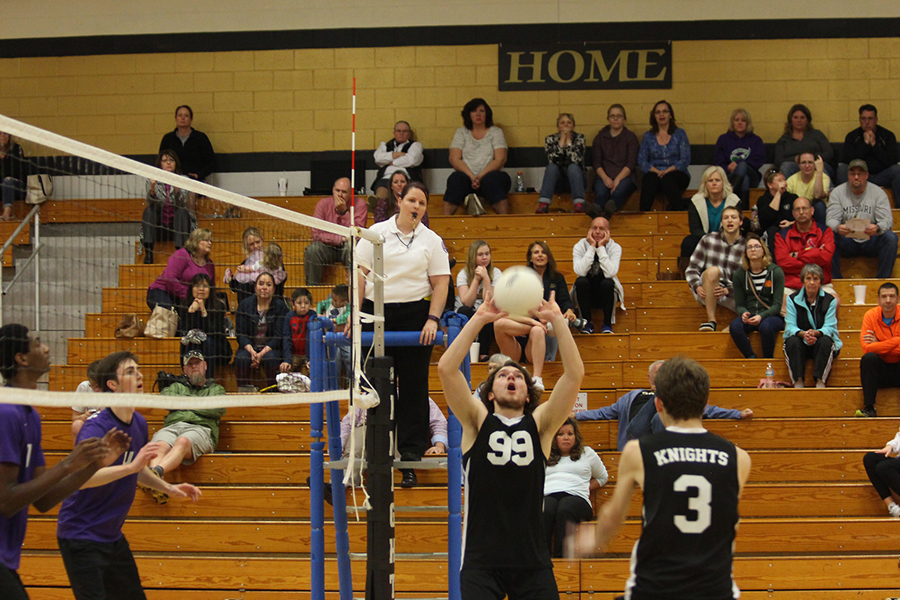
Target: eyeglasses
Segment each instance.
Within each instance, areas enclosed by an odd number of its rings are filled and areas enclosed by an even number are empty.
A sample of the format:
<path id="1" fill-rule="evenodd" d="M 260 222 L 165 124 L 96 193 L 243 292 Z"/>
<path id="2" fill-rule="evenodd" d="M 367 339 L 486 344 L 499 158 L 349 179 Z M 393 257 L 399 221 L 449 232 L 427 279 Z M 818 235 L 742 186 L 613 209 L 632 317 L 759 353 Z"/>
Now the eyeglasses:
<path id="1" fill-rule="evenodd" d="M 747 245 L 746 248 L 748 251 L 751 250 L 762 250 L 763 248 L 763 246 L 759 245 Z"/>
<path id="2" fill-rule="evenodd" d="M 654 113 L 657 114 L 670 114 L 670 111 L 667 109 L 662 109 L 660 110 L 655 110 Z"/>
<path id="3" fill-rule="evenodd" d="M 397 133 L 404 133 L 409 134 L 411 130 L 407 129 L 395 129 L 394 132 Z"/>

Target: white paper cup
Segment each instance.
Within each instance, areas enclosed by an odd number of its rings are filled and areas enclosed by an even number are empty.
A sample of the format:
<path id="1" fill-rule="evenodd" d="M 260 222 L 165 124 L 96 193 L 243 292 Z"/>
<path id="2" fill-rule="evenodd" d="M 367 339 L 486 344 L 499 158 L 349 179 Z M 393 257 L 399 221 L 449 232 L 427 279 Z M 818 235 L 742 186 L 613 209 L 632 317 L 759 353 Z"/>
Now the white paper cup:
<path id="1" fill-rule="evenodd" d="M 855 297 L 855 304 L 860 305 L 865 304 L 866 298 L 866 293 L 867 285 L 852 285 Z"/>
<path id="2" fill-rule="evenodd" d="M 473 342 L 470 348 L 470 362 L 478 362 L 479 358 L 480 346 L 480 342 Z"/>
<path id="3" fill-rule="evenodd" d="M 278 190 L 279 196 L 286 196 L 288 187 L 288 178 L 280 178 L 277 180 Z"/>

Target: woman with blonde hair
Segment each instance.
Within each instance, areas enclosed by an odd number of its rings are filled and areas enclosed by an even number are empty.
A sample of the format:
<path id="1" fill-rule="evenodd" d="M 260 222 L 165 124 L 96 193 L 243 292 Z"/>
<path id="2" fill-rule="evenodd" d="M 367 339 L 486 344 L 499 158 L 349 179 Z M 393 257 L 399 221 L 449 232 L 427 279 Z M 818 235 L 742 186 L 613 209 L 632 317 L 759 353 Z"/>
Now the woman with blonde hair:
<path id="1" fill-rule="evenodd" d="M 727 174 L 728 179 L 737 194 L 741 199 L 741 209 L 749 209 L 749 189 L 758 186 L 761 179 L 760 169 L 765 161 L 765 147 L 762 139 L 753 132 L 753 122 L 748 110 L 741 108 L 736 108 L 731 115 L 727 132 L 719 137 L 715 147 L 713 164 L 723 168 Z"/>
<path id="2" fill-rule="evenodd" d="M 213 262 L 209 257 L 212 245 L 212 232 L 204 228 L 199 228 L 191 232 L 183 248 L 175 251 L 169 259 L 163 272 L 149 287 L 147 295 L 147 303 L 151 311 L 158 305 L 170 309 L 182 304 L 189 291 L 189 285 L 194 276 L 201 273 L 205 273 L 211 281 L 215 281 L 215 267 Z"/>
<path id="3" fill-rule="evenodd" d="M 781 315 L 784 291 L 784 273 L 779 266 L 773 263 L 769 250 L 758 235 L 752 233 L 747 236 L 745 248 L 742 259 L 742 267 L 737 269 L 733 276 L 733 286 L 737 317 L 730 323 L 730 333 L 734 342 L 745 358 L 757 358 L 748 338 L 748 332 L 759 330 L 761 336 L 763 358 L 773 358 L 778 334 L 784 327 L 784 321 Z"/>
<path id="4" fill-rule="evenodd" d="M 703 236 L 714 231 L 718 231 L 721 225 L 721 215 L 726 207 L 740 207 L 740 199 L 734 193 L 723 168 L 718 166 L 711 166 L 704 171 L 698 191 L 691 199 L 688 208 L 689 235 L 684 238 L 681 247 L 681 257 L 690 257 Z"/>
<path id="5" fill-rule="evenodd" d="M 490 246 L 485 240 L 475 240 L 470 245 L 465 268 L 458 273 L 456 284 L 457 292 L 454 310 L 470 319 L 483 302 L 486 296 L 493 293 L 493 287 L 501 276 L 501 270 L 493 266 Z M 493 323 L 488 323 L 479 333 L 477 340 L 480 344 L 480 353 L 479 360 L 484 361 L 487 356 L 494 341 L 494 330 Z"/>

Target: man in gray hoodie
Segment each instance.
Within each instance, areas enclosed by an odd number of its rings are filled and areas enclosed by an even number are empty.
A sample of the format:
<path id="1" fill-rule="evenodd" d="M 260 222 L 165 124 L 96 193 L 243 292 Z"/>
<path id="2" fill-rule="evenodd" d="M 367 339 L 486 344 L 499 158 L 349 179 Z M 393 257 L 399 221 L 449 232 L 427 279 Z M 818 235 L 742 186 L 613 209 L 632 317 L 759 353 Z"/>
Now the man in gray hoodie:
<path id="1" fill-rule="evenodd" d="M 889 199 L 880 187 L 868 184 L 868 167 L 864 160 L 856 159 L 850 162 L 848 172 L 848 182 L 838 186 L 832 191 L 826 215 L 826 225 L 834 231 L 836 249 L 833 259 L 832 278 L 841 278 L 840 257 L 873 256 L 878 257 L 878 268 L 876 277 L 882 279 L 891 277 L 897 254 L 898 237 L 892 230 L 892 215 Z"/>

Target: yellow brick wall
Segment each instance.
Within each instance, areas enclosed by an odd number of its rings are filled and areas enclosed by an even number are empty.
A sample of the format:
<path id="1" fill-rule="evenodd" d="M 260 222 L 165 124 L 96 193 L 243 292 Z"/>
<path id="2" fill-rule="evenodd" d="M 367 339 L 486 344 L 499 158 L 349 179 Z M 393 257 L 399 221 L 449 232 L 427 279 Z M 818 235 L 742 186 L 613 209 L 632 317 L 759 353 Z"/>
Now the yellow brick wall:
<path id="1" fill-rule="evenodd" d="M 174 107 L 185 102 L 195 109 L 195 126 L 209 134 L 218 153 L 350 149 L 352 77 L 357 79 L 357 148 L 369 148 L 389 137 L 393 121 L 408 119 L 426 148 L 446 148 L 460 122 L 459 108 L 471 97 L 482 96 L 489 100 L 511 146 L 540 146 L 560 111 L 574 112 L 580 130 L 590 139 L 605 122 L 605 108 L 614 101 L 626 105 L 632 130 L 645 131 L 651 105 L 661 97 L 669 100 L 693 144 L 712 144 L 725 129 L 730 111 L 740 105 L 751 111 L 758 132 L 766 142 L 774 142 L 781 133 L 789 105 L 803 101 L 813 112 L 814 124 L 836 142 L 857 125 L 857 107 L 868 100 L 878 106 L 882 125 L 900 132 L 900 38 L 688 42 L 673 42 L 674 78 L 672 90 L 497 92 L 497 46 L 361 48 L 0 59 L 0 112 L 117 153 L 146 154 L 156 151 L 161 135 L 174 127 Z"/>

